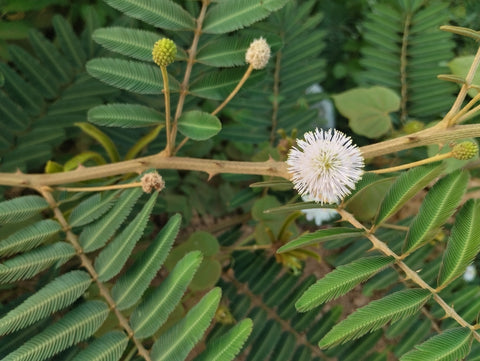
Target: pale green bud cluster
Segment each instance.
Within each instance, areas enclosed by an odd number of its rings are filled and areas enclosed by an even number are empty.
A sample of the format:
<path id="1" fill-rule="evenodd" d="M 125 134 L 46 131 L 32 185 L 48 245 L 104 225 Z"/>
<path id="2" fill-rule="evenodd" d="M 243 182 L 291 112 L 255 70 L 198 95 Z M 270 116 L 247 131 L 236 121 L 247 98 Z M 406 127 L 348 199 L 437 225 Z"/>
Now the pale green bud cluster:
<path id="1" fill-rule="evenodd" d="M 476 143 L 469 141 L 465 141 L 455 145 L 452 150 L 452 154 L 454 158 L 461 160 L 466 160 L 470 159 L 474 157 L 478 154 L 478 146 Z"/>
<path id="2" fill-rule="evenodd" d="M 164 38 L 157 41 L 154 45 L 152 52 L 153 59 L 156 64 L 161 67 L 165 67 L 174 61 L 177 51 L 176 45 L 171 39 Z"/>

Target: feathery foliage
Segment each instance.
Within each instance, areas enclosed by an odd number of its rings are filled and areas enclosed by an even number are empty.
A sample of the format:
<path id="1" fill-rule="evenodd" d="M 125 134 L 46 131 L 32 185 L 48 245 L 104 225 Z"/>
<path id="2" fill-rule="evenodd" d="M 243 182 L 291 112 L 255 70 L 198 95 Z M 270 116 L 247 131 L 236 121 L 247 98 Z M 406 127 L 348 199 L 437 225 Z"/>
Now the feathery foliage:
<path id="1" fill-rule="evenodd" d="M 444 286 L 465 271 L 466 267 L 471 263 L 480 250 L 480 203 L 476 200 L 470 199 L 464 204 L 457 217 L 448 242 L 438 280 L 438 286 Z"/>
<path id="2" fill-rule="evenodd" d="M 133 265 L 116 283 L 112 290 L 112 295 L 119 310 L 125 309 L 136 303 L 146 289 L 166 258 L 178 232 L 181 219 L 181 215 L 174 215 L 164 227 L 149 247 L 137 261 Z"/>
<path id="3" fill-rule="evenodd" d="M 369 332 L 375 331 L 389 322 L 393 323 L 401 319 L 412 315 L 419 311 L 422 306 L 427 302 L 431 295 L 428 290 L 416 289 L 410 289 L 397 292 L 375 301 L 357 310 L 346 319 L 338 324 L 322 338 L 319 344 L 321 348 L 329 347 L 353 339 L 355 339 Z"/>
<path id="4" fill-rule="evenodd" d="M 438 230 L 439 227 L 444 224 L 453 213 L 461 200 L 466 190 L 469 177 L 467 172 L 457 171 L 445 177 L 436 183 L 432 189 L 428 193 L 423 202 L 418 214 L 413 221 L 406 238 L 403 253 L 409 252 L 414 249 L 420 246 L 423 242 L 428 241 L 428 237 Z"/>
<path id="5" fill-rule="evenodd" d="M 419 167 L 412 169 L 399 176 L 397 180 L 393 183 L 381 204 L 375 221 L 375 225 L 379 225 L 388 219 L 419 191 L 434 179 L 439 176 L 443 169 L 442 165 L 426 165 L 428 166 Z"/>
<path id="6" fill-rule="evenodd" d="M 58 277 L 31 296 L 20 305 L 1 318 L 0 329 L 0 334 L 6 334 L 26 327 L 41 319 L 45 318 L 51 314 L 68 306 L 80 298 L 92 281 L 89 275 L 82 271 L 73 271 Z"/>
<path id="7" fill-rule="evenodd" d="M 310 287 L 301 297 L 296 304 L 297 311 L 303 312 L 307 311 L 323 303 L 339 297 L 352 289 L 360 283 L 368 279 L 372 276 L 386 267 L 394 261 L 393 257 L 371 257 L 358 260 L 347 265 L 340 266 Z"/>
<path id="8" fill-rule="evenodd" d="M 472 338 L 470 330 L 463 328 L 456 328 L 447 330 L 441 334 L 433 337 L 405 355 L 399 360 L 404 361 L 419 361 L 440 360 L 444 361 L 451 360 L 453 361 L 463 359 L 468 353 L 470 349 L 472 341 Z"/>
<path id="9" fill-rule="evenodd" d="M 105 319 L 109 311 L 107 305 L 100 301 L 90 301 L 79 306 L 65 316 L 49 328 L 35 336 L 16 350 L 3 359 L 6 360 L 30 360 L 34 357 L 35 360 L 44 360 L 64 350 L 80 341 L 86 340 L 89 337 L 98 329 Z"/>

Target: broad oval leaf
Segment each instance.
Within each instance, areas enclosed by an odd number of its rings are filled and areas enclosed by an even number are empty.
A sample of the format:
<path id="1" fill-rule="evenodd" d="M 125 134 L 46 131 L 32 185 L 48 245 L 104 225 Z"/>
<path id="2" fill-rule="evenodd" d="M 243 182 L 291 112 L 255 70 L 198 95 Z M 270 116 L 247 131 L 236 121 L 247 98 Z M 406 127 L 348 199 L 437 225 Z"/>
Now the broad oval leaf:
<path id="1" fill-rule="evenodd" d="M 184 360 L 195 345 L 200 339 L 212 320 L 219 303 L 221 296 L 221 291 L 218 287 L 213 289 L 208 293 L 193 307 L 189 311 L 185 317 L 160 336 L 154 344 L 151 351 L 151 356 L 154 361 Z"/>
<path id="2" fill-rule="evenodd" d="M 393 91 L 388 88 L 379 86 L 375 86 L 370 88 L 355 88 L 334 96 L 333 97 L 336 107 L 342 115 L 349 119 L 349 127 L 356 133 L 371 138 L 378 138 L 387 133 L 392 127 L 389 113 L 398 110 L 400 106 L 400 97 Z"/>
<path id="3" fill-rule="evenodd" d="M 310 245 L 331 240 L 349 238 L 353 237 L 357 237 L 366 232 L 361 229 L 352 228 L 344 227 L 336 227 L 328 229 L 323 229 L 310 233 L 306 233 L 284 245 L 277 250 L 277 253 L 281 253 L 290 251 L 298 248 L 302 248 Z"/>
<path id="4" fill-rule="evenodd" d="M 193 251 L 184 256 L 178 263 L 166 279 L 135 309 L 130 318 L 130 322 L 137 338 L 144 338 L 149 337 L 155 333 L 164 323 L 178 304 L 199 266 L 202 260 L 202 255 L 200 251 Z"/>
<path id="5" fill-rule="evenodd" d="M 146 289 L 162 265 L 171 248 L 179 229 L 181 220 L 181 216 L 177 214 L 170 218 L 168 222 L 162 229 L 156 238 L 152 243 L 135 262 L 126 273 L 121 276 L 112 289 L 112 295 L 119 310 L 125 309 L 133 305 L 141 298 L 143 293 Z"/>
<path id="6" fill-rule="evenodd" d="M 141 94 L 161 94 L 163 89 L 163 81 L 160 69 L 158 66 L 140 62 L 113 58 L 97 58 L 87 62 L 86 68 L 89 74 L 98 79 L 112 86 Z M 169 76 L 170 91 L 178 90 L 178 83 L 173 77 Z"/>
<path id="7" fill-rule="evenodd" d="M 470 68 L 474 60 L 474 55 L 467 55 L 465 56 L 460 56 L 455 58 L 448 63 L 448 66 L 453 74 L 461 78 L 461 79 L 465 79 Z M 468 93 L 472 98 L 478 94 L 478 87 L 471 87 L 468 92 Z M 477 71 L 473 79 L 472 83 L 476 85 L 480 85 L 480 73 Z"/>
<path id="8" fill-rule="evenodd" d="M 319 343 L 319 348 L 326 348 L 358 338 L 369 332 L 375 331 L 389 322 L 393 323 L 401 319 L 412 315 L 418 312 L 431 296 L 430 291 L 423 289 L 408 289 L 391 294 L 386 296 L 381 299 L 370 302 L 369 304 L 357 310 L 330 330 Z"/>
<path id="9" fill-rule="evenodd" d="M 480 250 L 480 201 L 471 199 L 466 202 L 458 213 L 448 241 L 438 279 L 438 286 L 443 287 L 451 281 L 465 272 L 466 268 L 474 259 Z"/>
<path id="10" fill-rule="evenodd" d="M 403 252 L 404 253 L 410 252 L 419 247 L 427 241 L 432 234 L 451 216 L 460 202 L 466 190 L 469 177 L 468 171 L 457 171 L 441 179 L 434 185 L 425 198 L 417 215 L 414 219 L 408 231 Z"/>
<path id="11" fill-rule="evenodd" d="M 41 361 L 47 359 L 81 341 L 88 339 L 99 328 L 106 318 L 109 312 L 109 308 L 104 302 L 98 301 L 89 301 L 79 306 L 62 317 L 59 321 L 33 337 L 3 359 L 3 361 L 21 361 L 34 360 Z"/>
<path id="12" fill-rule="evenodd" d="M 185 136 L 197 141 L 209 139 L 218 133 L 221 129 L 221 123 L 219 119 L 215 116 L 204 112 L 195 110 L 183 113 L 179 119 L 177 124 L 179 132 Z"/>
<path id="13" fill-rule="evenodd" d="M 233 31 L 250 25 L 268 16 L 271 12 L 282 8 L 289 0 L 266 0 L 262 1 L 254 0 L 225 0 L 210 7 L 205 18 L 203 32 L 219 34 Z"/>
<path id="14" fill-rule="evenodd" d="M 389 218 L 395 213 L 409 200 L 419 191 L 439 175 L 444 169 L 443 165 L 431 164 L 425 166 L 417 167 L 401 174 L 395 182 L 393 183 L 380 206 L 379 212 L 375 220 L 374 224 L 378 226 Z"/>
<path id="15" fill-rule="evenodd" d="M 48 208 L 48 204 L 42 197 L 34 195 L 29 196 L 25 196 L 16 198 L 6 201 L 0 202 L 0 224 L 12 223 L 16 223 L 21 222 L 39 213 L 45 209 Z"/>
<path id="16" fill-rule="evenodd" d="M 331 272 L 311 286 L 305 291 L 295 305 L 299 312 L 305 312 L 324 303 L 341 296 L 345 294 L 360 283 L 365 281 L 375 274 L 394 262 L 394 257 L 375 256 L 361 259 L 353 262 L 349 264 L 340 266 Z"/>
<path id="17" fill-rule="evenodd" d="M 97 125 L 111 127 L 134 128 L 150 126 L 156 125 L 164 123 L 164 116 L 159 112 L 152 108 L 137 104 L 123 104 L 118 103 L 114 104 L 110 104 L 97 106 L 88 111 L 88 121 Z"/>
<path id="18" fill-rule="evenodd" d="M 472 332 L 467 328 L 455 328 L 451 329 L 445 330 L 440 334 L 434 336 L 425 342 L 415 347 L 416 349 L 404 354 L 400 359 L 400 361 L 450 361 L 463 360 L 469 352 L 473 338 Z"/>
<path id="19" fill-rule="evenodd" d="M 159 28 L 171 30 L 191 30 L 195 28 L 195 19 L 185 10 L 181 6 L 170 0 L 105 0 L 109 5 L 131 17 L 141 20 L 149 24 Z"/>

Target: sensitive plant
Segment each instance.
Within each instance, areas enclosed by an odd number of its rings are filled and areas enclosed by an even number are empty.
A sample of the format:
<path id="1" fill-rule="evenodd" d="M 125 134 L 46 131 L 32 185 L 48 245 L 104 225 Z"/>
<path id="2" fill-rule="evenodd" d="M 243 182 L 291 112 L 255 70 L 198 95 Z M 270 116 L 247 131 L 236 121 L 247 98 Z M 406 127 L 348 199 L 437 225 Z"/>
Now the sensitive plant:
<path id="1" fill-rule="evenodd" d="M 392 354 L 403 360 L 475 358 L 480 338 L 476 321 L 479 310 L 478 285 L 466 286 L 461 279 L 479 252 L 479 203 L 467 192 L 474 189 L 476 142 L 480 129 L 474 120 L 479 97 L 474 93 L 478 53 L 465 77 L 444 74 L 441 78 L 462 86 L 450 109 L 422 105 L 435 103 L 418 95 L 418 83 L 409 80 L 410 66 L 401 66 L 404 85 L 385 84 L 334 97 L 338 110 L 348 118 L 353 133 L 375 139 L 391 132 L 392 138 L 359 147 L 341 131 L 313 129 L 311 122 L 317 111 L 297 106 L 304 101 L 318 101 L 318 94 L 304 94 L 313 81 L 303 75 L 322 62 L 299 68 L 297 48 L 312 49 L 309 39 L 324 36 L 312 30 L 322 19 L 313 12 L 315 1 L 300 3 L 285 0 L 202 2 L 107 0 L 108 4 L 129 16 L 159 29 L 162 35 L 138 22 L 136 28 L 119 25 L 95 30 L 90 37 L 109 51 L 86 62 L 88 75 L 121 91 L 99 86 L 106 103 L 95 105 L 76 126 L 99 144 L 72 157 L 48 161 L 44 174 L 0 173 L 0 184 L 29 192 L 1 202 L 0 281 L 6 290 L 33 282 L 34 287 L 3 305 L 0 329 L 3 340 L 0 351 L 4 360 L 110 360 L 259 359 L 330 360 L 385 359 Z M 41 134 L 48 135 L 48 122 L 42 119 L 44 106 L 54 115 L 57 94 L 68 84 L 81 84 L 69 93 L 78 95 L 98 91 L 96 82 L 81 71 L 92 43 L 82 44 L 66 21 L 56 17 L 59 42 L 70 62 L 68 66 L 46 56 L 55 46 L 34 32 L 31 39 L 49 76 L 63 77 L 44 100 L 37 90 L 22 92 L 31 82 L 49 88 L 25 63 L 18 68 L 25 79 L 5 65 L 0 68 L 4 76 L 3 113 L 28 130 L 40 125 Z M 218 232 L 199 231 L 179 234 L 188 206 L 175 206 L 175 193 L 190 195 L 185 174 L 170 170 L 204 172 L 212 182 L 220 177 L 233 183 L 247 180 L 254 184 L 234 200 L 243 214 Z M 378 10 L 396 19 L 388 29 L 403 25 L 420 39 L 429 34 L 434 11 L 418 1 L 382 5 Z M 362 282 L 365 294 L 380 292 L 377 299 L 353 311 L 340 322 L 340 307 L 318 308 L 354 290 Z M 308 232 L 300 232 L 302 209 L 333 208 L 341 218 L 337 223 Z M 229 160 L 216 150 L 224 142 L 241 149 L 244 137 L 269 155 L 263 158 Z M 316 281 L 313 276 L 301 277 L 304 263 L 319 265 L 318 243 L 337 254 L 327 261 L 336 268 Z M 410 111 L 421 118 L 447 111 L 438 123 L 398 137 L 391 129 L 406 130 Z M 435 153 L 401 157 L 402 163 L 382 168 L 380 160 L 423 146 L 438 147 Z M 373 94 L 382 107 L 373 113 L 381 125 L 365 135 L 370 119 L 363 112 Z M 425 194 L 420 208 L 412 217 L 398 217 L 398 212 L 420 192 Z M 369 46 L 365 47 L 365 72 L 358 81 L 374 81 L 367 70 L 378 65 Z M 479 40 L 477 31 L 446 25 L 442 30 Z M 251 137 L 266 125 L 261 122 L 246 124 L 267 111 L 271 118 L 270 131 Z M 4 143 L 14 148 L 23 134 L 13 133 Z M 355 117 L 345 110 L 354 97 L 359 102 Z M 385 349 L 374 352 L 374 346 L 382 337 L 390 341 Z M 368 31 L 374 31 L 381 17 L 369 16 Z M 203 146 L 216 157 L 192 157 Z M 296 191 L 311 198 L 310 202 L 297 202 Z M 399 109 L 398 124 L 387 114 Z M 85 116 L 85 104 L 80 102 L 78 117 Z M 250 224 L 246 236 L 238 225 Z M 368 36 L 368 40 L 382 43 L 381 37 Z M 165 218 L 151 222 L 160 210 Z M 304 19 L 303 27 L 297 28 L 294 20 Z M 227 193 L 231 183 L 219 183 Z M 196 188 L 208 179 L 195 179 Z M 71 121 L 56 125 L 70 129 Z M 240 113 L 246 103 L 249 114 Z M 54 154 L 50 147 L 42 156 Z"/>

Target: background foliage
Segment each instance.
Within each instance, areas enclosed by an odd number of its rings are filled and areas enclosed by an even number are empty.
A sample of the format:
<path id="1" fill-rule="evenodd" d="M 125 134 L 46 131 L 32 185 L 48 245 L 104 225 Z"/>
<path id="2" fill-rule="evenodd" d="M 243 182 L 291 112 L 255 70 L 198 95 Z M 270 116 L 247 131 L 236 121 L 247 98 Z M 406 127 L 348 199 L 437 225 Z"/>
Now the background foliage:
<path id="1" fill-rule="evenodd" d="M 437 293 L 465 322 L 475 325 L 480 309 L 478 277 L 468 282 L 461 277 L 478 253 L 479 206 L 476 200 L 477 162 L 450 160 L 444 165 L 435 164 L 384 176 L 367 174 L 344 204 L 345 213 L 321 226 L 307 221 L 299 210 L 315 206 L 299 203 L 287 182 L 258 183 L 269 179 L 258 175 L 223 174 L 210 179 L 204 173 L 161 169 L 167 188 L 147 197 L 139 188 L 94 193 L 41 190 L 41 196 L 26 189 L 2 187 L 0 210 L 0 356 L 6 360 L 135 360 L 140 359 L 167 360 L 425 360 L 432 354 L 446 360 L 477 360 L 480 347 L 472 332 L 438 304 Z M 310 0 L 220 1 L 208 5 L 193 63 L 189 59 L 197 19 L 203 14 L 201 1 L 107 0 L 103 1 L 19 1 L 2 2 L 0 62 L 0 172 L 52 173 L 154 155 L 165 148 L 165 111 L 162 76 L 150 57 L 153 43 L 162 36 L 174 40 L 178 48 L 176 61 L 168 67 L 172 104 L 184 103 L 179 120 L 180 139 L 191 138 L 176 155 L 189 157 L 245 161 L 284 160 L 295 137 L 316 127 L 335 127 L 351 135 L 360 146 L 416 132 L 440 121 L 454 101 L 458 86 L 438 79 L 437 74 L 456 73 L 456 57 L 475 54 L 474 40 L 438 30 L 439 25 L 450 24 L 478 29 L 478 2 L 395 0 L 330 2 Z M 247 68 L 243 55 L 253 39 L 262 36 L 271 44 L 272 56 L 266 69 L 255 71 L 234 99 L 214 117 L 209 115 L 238 83 Z M 374 158 L 368 165 L 369 169 L 424 159 L 440 150 L 434 145 Z M 124 175 L 87 182 L 92 186 L 139 181 L 140 176 Z M 184 75 L 191 66 L 187 97 L 182 98 Z M 405 268 L 413 270 L 424 284 L 404 276 Z M 400 261 L 383 251 L 379 241 L 401 257 Z M 209 124 L 202 132 L 193 131 L 200 119 Z"/>

